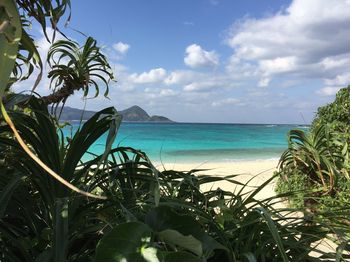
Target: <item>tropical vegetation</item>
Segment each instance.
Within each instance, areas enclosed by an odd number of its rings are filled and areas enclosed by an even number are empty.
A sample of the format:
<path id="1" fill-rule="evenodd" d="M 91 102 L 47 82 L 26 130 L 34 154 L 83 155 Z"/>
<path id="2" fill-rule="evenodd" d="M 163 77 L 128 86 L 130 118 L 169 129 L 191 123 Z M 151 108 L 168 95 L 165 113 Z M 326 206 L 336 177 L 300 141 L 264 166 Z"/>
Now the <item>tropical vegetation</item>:
<path id="1" fill-rule="evenodd" d="M 256 196 L 275 176 L 257 188 L 238 182 L 235 175 L 224 177 L 198 175 L 199 170 L 184 172 L 171 170 L 159 171 L 143 152 L 127 147 L 112 147 L 122 119 L 115 108 L 106 108 L 96 113 L 73 134 L 65 135 L 53 111 L 62 107 L 74 92 L 81 90 L 86 97 L 94 89 L 94 96 L 98 95 L 103 85 L 108 96 L 109 82 L 113 80 L 113 73 L 107 59 L 93 38 L 87 37 L 83 47 L 66 37 L 60 27 L 60 20 L 65 17 L 70 19 L 70 0 L 51 0 L 1 0 L 0 5 L 0 93 L 2 114 L 0 118 L 0 261 L 167 261 L 341 261 L 346 259 L 347 239 L 338 232 L 349 233 L 349 228 L 344 219 L 333 224 L 331 217 L 349 215 L 345 208 L 340 211 L 316 210 L 318 219 L 301 214 L 302 209 L 288 208 L 277 208 L 284 197 L 294 197 L 294 192 L 285 192 L 281 195 L 262 200 Z M 322 139 L 318 138 L 327 134 L 324 128 L 318 128 L 317 135 L 310 137 L 299 134 L 309 144 L 305 144 L 305 150 L 296 161 L 300 164 L 301 172 L 309 172 L 315 179 L 314 183 L 321 186 L 322 193 L 333 194 L 337 188 L 339 168 L 347 159 L 347 155 L 325 150 L 334 143 L 340 148 L 342 142 L 336 135 Z M 33 92 L 27 95 L 13 93 L 10 86 L 19 81 L 24 81 L 36 75 L 33 91 L 40 81 L 45 63 L 48 64 L 51 94 L 43 97 Z M 28 32 L 31 21 L 42 27 L 45 36 L 52 44 L 47 56 L 47 62 L 43 61 Z M 204 191 L 202 185 L 225 179 L 237 189 L 234 193 L 215 188 Z M 107 132 L 104 154 L 96 155 L 88 149 Z M 336 251 L 325 251 L 319 243 L 327 239 L 339 245 Z M 289 168 L 295 155 L 286 153 L 286 160 L 281 166 Z M 296 153 L 300 144 L 297 133 L 291 141 L 296 143 Z M 55 41 L 55 34 L 62 34 L 66 40 Z M 46 32 L 49 23 L 54 31 L 52 36 Z"/>
<path id="2" fill-rule="evenodd" d="M 349 143 L 350 133 L 350 86 L 348 86 L 339 90 L 333 102 L 326 105 L 318 108 L 316 116 L 312 124 L 312 127 L 316 127 L 322 125 L 327 125 L 332 131 L 336 131 L 341 136 L 346 137 Z"/>
<path id="3" fill-rule="evenodd" d="M 350 151 L 349 144 L 350 106 L 349 108 L 350 94 L 350 86 L 340 90 L 337 94 L 334 102 L 319 108 L 316 116 L 311 126 L 309 131 L 297 130 L 291 130 L 288 135 L 288 148 L 281 157 L 278 172 L 279 178 L 276 189 L 278 193 L 294 192 L 294 194 L 288 196 L 291 206 L 305 208 L 310 214 L 317 215 L 317 211 L 331 212 L 335 215 L 326 219 L 330 219 L 335 223 L 340 222 L 350 225 L 350 221 L 347 213 L 349 209 L 350 197 L 350 160 L 349 155 Z M 349 240 L 349 235 L 338 232 L 345 237 Z M 321 216 L 318 218 L 325 219 Z"/>

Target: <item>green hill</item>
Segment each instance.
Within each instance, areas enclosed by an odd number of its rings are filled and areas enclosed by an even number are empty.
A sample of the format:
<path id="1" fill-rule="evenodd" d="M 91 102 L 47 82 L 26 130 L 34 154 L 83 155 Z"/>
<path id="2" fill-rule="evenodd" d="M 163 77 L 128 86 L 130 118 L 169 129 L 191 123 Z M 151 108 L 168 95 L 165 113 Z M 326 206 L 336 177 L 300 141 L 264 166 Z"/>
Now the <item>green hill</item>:
<path id="1" fill-rule="evenodd" d="M 152 116 L 149 115 L 145 110 L 138 106 L 135 105 L 131 107 L 124 110 L 119 111 L 123 118 L 123 121 L 142 122 L 146 122 L 150 121 L 155 122 L 173 122 L 173 121 L 163 116 L 156 115 Z M 68 121 L 79 120 L 81 119 L 85 120 L 89 119 L 95 112 L 96 111 L 83 110 L 66 106 L 63 109 L 60 119 L 62 121 Z M 59 113 L 60 112 L 60 108 L 58 108 L 57 112 Z"/>

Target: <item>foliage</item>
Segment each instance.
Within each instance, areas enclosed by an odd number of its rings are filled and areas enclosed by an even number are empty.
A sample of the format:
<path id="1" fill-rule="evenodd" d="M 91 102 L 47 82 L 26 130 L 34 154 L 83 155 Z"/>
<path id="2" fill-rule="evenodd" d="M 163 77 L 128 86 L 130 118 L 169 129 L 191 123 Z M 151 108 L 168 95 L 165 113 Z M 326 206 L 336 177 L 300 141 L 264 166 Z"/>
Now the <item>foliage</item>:
<path id="1" fill-rule="evenodd" d="M 19 133 L 11 118 L 8 114 L 3 102 L 6 93 L 13 82 L 26 79 L 32 74 L 33 70 L 32 60 L 42 69 L 42 64 L 41 59 L 32 39 L 28 35 L 25 30 L 29 23 L 26 16 L 35 18 L 43 28 L 46 24 L 46 16 L 50 17 L 50 21 L 54 28 L 54 36 L 57 29 L 57 22 L 70 4 L 69 0 L 61 2 L 57 0 L 55 9 L 52 4 L 45 0 L 39 1 L 35 3 L 30 2 L 26 7 L 26 1 L 16 3 L 12 0 L 5 0 L 0 3 L 0 49 L 3 62 L 0 77 L 0 107 L 3 118 L 12 131 L 21 146 L 30 158 L 44 169 L 48 174 L 67 187 L 81 194 L 92 197 L 97 197 L 92 194 L 84 191 L 67 182 L 62 176 L 58 174 L 43 162 L 27 145 Z M 76 44 L 71 44 L 71 53 L 61 46 L 70 44 L 69 40 L 63 43 L 52 53 L 60 53 L 59 61 L 67 56 L 71 58 L 66 65 L 55 63 L 55 70 L 51 70 L 49 76 L 56 81 L 56 87 L 63 83 L 63 86 L 57 92 L 45 97 L 42 99 L 46 104 L 53 103 L 66 102 L 67 97 L 81 88 L 85 88 L 85 95 L 87 94 L 89 85 L 93 84 L 98 92 L 97 83 L 90 77 L 96 77 L 96 71 L 111 77 L 112 73 L 108 71 L 110 68 L 105 58 L 96 46 L 96 42 L 92 38 L 88 38 L 86 46 L 81 53 L 75 48 Z M 28 72 L 26 76 L 21 78 L 23 64 L 28 67 Z M 41 78 L 42 71 L 41 70 L 33 87 L 34 90 Z M 57 71 L 57 67 L 71 72 L 67 74 Z M 103 76 L 99 75 L 97 78 L 106 82 L 108 91 L 108 83 Z M 20 19 L 20 8 L 24 11 L 23 19 Z M 75 86 L 71 83 L 79 84 L 79 80 L 83 81 L 82 86 Z M 22 52 L 27 51 L 27 58 Z M 43 9 L 50 13 L 42 13 Z M 46 5 L 41 7 L 35 4 Z M 55 62 L 55 58 L 50 58 Z M 73 82 L 71 77 L 75 78 Z"/>
<path id="2" fill-rule="evenodd" d="M 318 109 L 317 117 L 315 119 L 309 132 L 305 132 L 301 130 L 291 130 L 288 135 L 288 148 L 282 155 L 280 159 L 276 192 L 281 193 L 294 192 L 287 197 L 293 207 L 305 208 L 307 212 L 311 213 L 317 219 L 336 224 L 341 223 L 349 225 L 350 222 L 347 216 L 350 191 L 349 138 L 349 110 L 350 88 L 348 87 L 339 91 L 334 102 Z M 337 233 L 339 237 L 347 239 L 346 242 L 350 241 L 350 235 L 344 230 L 339 230 Z M 316 213 L 320 211 L 334 214 L 327 218 Z"/>
<path id="3" fill-rule="evenodd" d="M 282 155 L 280 160 L 279 167 L 283 171 L 286 176 L 296 170 L 308 178 L 308 181 L 317 187 L 322 185 L 324 193 L 328 194 L 332 194 L 338 178 L 341 176 L 349 177 L 347 166 L 349 159 L 347 152 L 347 143 L 337 134 L 331 131 L 325 126 L 320 126 L 315 128 L 313 132 L 307 133 L 301 130 L 291 130 L 288 135 L 288 148 Z M 335 145 L 342 146 L 339 151 L 334 149 Z"/>
<path id="4" fill-rule="evenodd" d="M 45 171 L 28 157 L 19 145 L 12 137 L 9 126 L 0 126 L 0 139 L 1 149 L 0 158 L 2 162 L 1 169 L 6 175 L 2 176 L 3 187 L 8 179 L 13 174 L 20 178 L 6 199 L 11 199 L 1 205 L 4 209 L 9 208 L 1 220 L 1 224 L 9 238 L 14 238 L 19 235 L 33 246 L 22 249 L 17 259 L 13 258 L 16 252 L 8 256 L 14 261 L 32 261 L 33 257 L 44 256 L 49 258 L 53 261 L 64 261 L 59 256 L 66 256 L 68 246 L 74 246 L 76 242 L 84 241 L 84 237 L 91 240 L 89 236 L 90 229 L 96 230 L 99 224 L 95 218 L 99 209 L 99 200 L 91 200 L 87 201 L 83 198 L 78 196 L 45 174 Z M 99 158 L 85 163 L 80 162 L 87 150 L 95 140 L 107 131 L 116 132 L 115 122 L 119 123 L 120 119 L 113 108 L 108 108 L 99 112 L 84 125 L 67 143 L 57 129 L 55 123 L 47 112 L 47 108 L 36 99 L 32 98 L 28 101 L 31 110 L 28 114 L 17 111 L 11 112 L 11 116 L 15 122 L 18 130 L 27 143 L 44 162 L 68 181 L 75 185 L 93 192 L 104 181 L 99 179 L 98 175 L 89 177 L 87 171 L 93 165 L 98 164 Z M 91 207 L 84 210 L 84 206 Z M 13 246 L 18 249 L 18 244 Z M 8 248 L 0 248 L 5 251 Z"/>
<path id="5" fill-rule="evenodd" d="M 20 39 L 22 38 L 21 22 L 15 3 L 9 0 L 7 1 L 2 1 L 0 4 L 0 70 L 0 98 L 2 98 L 5 92 L 11 84 L 10 76 L 13 69 L 15 65 L 16 57 L 18 52 Z"/>
<path id="6" fill-rule="evenodd" d="M 339 132 L 341 135 L 346 137 L 347 141 L 350 142 L 350 86 L 348 86 L 339 90 L 334 101 L 331 103 L 324 106 L 318 108 L 316 116 L 312 124 L 312 128 L 323 125 L 328 125 L 331 129 L 331 130 Z"/>
<path id="7" fill-rule="evenodd" d="M 22 99 L 20 103 L 25 103 L 30 110 L 25 111 L 11 110 L 10 114 L 23 137 L 31 148 L 53 169 L 64 176 L 72 184 L 89 191 L 108 196 L 107 200 L 85 198 L 69 190 L 46 175 L 44 171 L 24 153 L 22 149 L 12 137 L 11 132 L 6 125 L 0 127 L 1 192 L 0 247 L 0 258 L 5 261 L 32 261 L 36 259 L 44 261 L 92 261 L 96 255 L 96 261 L 107 260 L 120 256 L 128 258 L 142 257 L 143 261 L 169 261 L 181 258 L 191 261 L 242 261 L 246 260 L 285 261 L 295 260 L 310 261 L 315 259 L 309 256 L 311 243 L 331 235 L 339 226 L 332 228 L 322 224 L 315 224 L 294 215 L 295 210 L 273 208 L 275 204 L 281 201 L 278 197 L 257 201 L 256 196 L 271 180 L 247 193 L 242 184 L 236 181 L 234 175 L 223 178 L 195 174 L 196 170 L 188 172 L 168 171 L 159 172 L 152 164 L 144 153 L 130 148 L 109 148 L 104 155 L 85 157 L 89 147 L 102 135 L 109 130 L 116 132 L 115 124 L 119 119 L 112 108 L 100 111 L 88 121 L 70 138 L 65 139 L 41 101 L 32 97 L 27 101 Z M 201 186 L 223 179 L 242 189 L 235 193 L 214 189 L 203 192 Z M 127 242 L 123 235 L 128 233 Z M 135 253 L 130 253 L 131 248 Z"/>
<path id="8" fill-rule="evenodd" d="M 88 36 L 84 45 L 81 48 L 76 42 L 65 40 L 61 40 L 54 43 L 49 50 L 47 60 L 51 69 L 48 76 L 51 80 L 51 84 L 54 91 L 53 94 L 43 97 L 42 100 L 47 104 L 57 103 L 61 102 L 65 103 L 68 97 L 78 90 L 82 89 L 85 97 L 89 92 L 89 86 L 93 86 L 96 90 L 95 97 L 99 95 L 99 87 L 97 79 L 106 85 L 105 97 L 108 95 L 108 83 L 110 79 L 113 79 L 113 74 L 111 68 L 106 59 L 106 58 L 100 51 L 96 44 L 96 40 Z"/>

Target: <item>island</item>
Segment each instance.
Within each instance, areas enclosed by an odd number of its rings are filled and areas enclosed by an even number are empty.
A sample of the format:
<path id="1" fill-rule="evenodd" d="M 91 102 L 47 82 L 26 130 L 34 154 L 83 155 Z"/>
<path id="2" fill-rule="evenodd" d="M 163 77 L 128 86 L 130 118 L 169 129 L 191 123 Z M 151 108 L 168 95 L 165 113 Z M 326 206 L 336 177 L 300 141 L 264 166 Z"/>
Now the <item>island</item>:
<path id="1" fill-rule="evenodd" d="M 122 120 L 128 122 L 174 122 L 165 116 L 155 115 L 150 116 L 146 111 L 139 106 L 135 105 L 131 107 L 124 110 L 119 111 L 119 114 L 122 115 Z M 67 106 L 65 106 L 62 111 L 60 118 L 61 121 L 66 121 L 83 120 L 87 120 L 93 116 L 96 112 L 95 111 L 78 109 Z M 60 108 L 57 109 L 57 115 L 60 112 Z"/>

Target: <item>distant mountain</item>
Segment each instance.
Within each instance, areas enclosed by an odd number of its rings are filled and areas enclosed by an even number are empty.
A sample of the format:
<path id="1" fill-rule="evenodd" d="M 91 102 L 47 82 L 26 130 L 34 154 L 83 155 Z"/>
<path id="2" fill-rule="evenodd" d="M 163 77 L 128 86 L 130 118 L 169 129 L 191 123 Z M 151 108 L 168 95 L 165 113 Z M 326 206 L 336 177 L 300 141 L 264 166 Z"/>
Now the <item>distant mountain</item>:
<path id="1" fill-rule="evenodd" d="M 86 120 L 92 117 L 96 112 L 94 111 L 83 110 L 65 106 L 60 117 L 60 120 L 65 121 L 80 120 L 81 118 L 84 120 Z M 57 110 L 57 114 L 59 114 L 61 109 L 62 108 L 58 108 Z M 82 115 L 83 113 L 83 117 Z"/>
<path id="2" fill-rule="evenodd" d="M 140 107 L 135 105 L 127 109 L 118 112 L 123 116 L 123 120 L 126 121 L 149 121 L 150 117 L 151 118 L 147 112 Z"/>
<path id="3" fill-rule="evenodd" d="M 155 122 L 171 122 L 173 121 L 163 116 L 159 116 L 157 115 L 151 116 L 144 110 L 140 107 L 136 105 L 121 111 L 118 112 L 123 116 L 123 121 L 144 122 L 152 121 Z M 63 109 L 60 119 L 60 120 L 65 121 L 80 120 L 83 113 L 83 120 L 86 120 L 96 113 L 95 111 L 89 111 L 87 110 L 83 111 L 83 110 L 65 106 Z M 60 108 L 58 108 L 57 112 L 59 113 L 60 112 Z"/>

